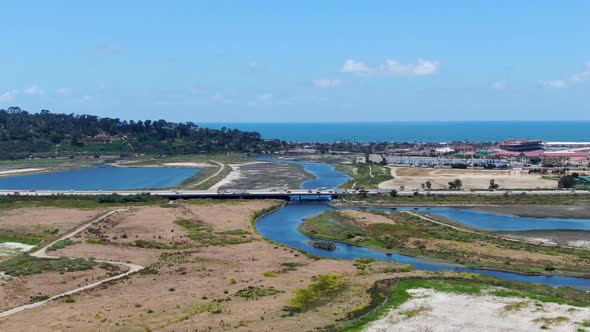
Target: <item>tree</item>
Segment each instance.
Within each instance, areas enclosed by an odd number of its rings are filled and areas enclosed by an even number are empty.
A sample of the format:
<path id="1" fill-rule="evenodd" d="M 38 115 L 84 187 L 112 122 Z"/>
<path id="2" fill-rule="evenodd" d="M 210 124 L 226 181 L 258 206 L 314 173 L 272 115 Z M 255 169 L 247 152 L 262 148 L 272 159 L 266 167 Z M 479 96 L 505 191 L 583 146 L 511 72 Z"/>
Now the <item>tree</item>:
<path id="1" fill-rule="evenodd" d="M 428 179 L 425 183 L 427 189 L 431 189 L 432 185 L 431 181 L 429 180 Z"/>
<path id="2" fill-rule="evenodd" d="M 558 183 L 558 187 L 561 188 L 573 188 L 576 184 L 577 180 L 576 177 L 570 175 L 566 175 L 561 177 Z"/>
<path id="3" fill-rule="evenodd" d="M 361 189 L 360 191 L 359 189 L 359 193 L 361 197 L 362 198 L 364 199 L 368 197 L 368 191 L 364 189 Z"/>
<path id="4" fill-rule="evenodd" d="M 462 185 L 462 181 L 459 179 L 455 179 L 454 181 L 448 182 L 449 188 L 449 189 L 453 190 L 454 189 L 461 189 Z"/>
<path id="5" fill-rule="evenodd" d="M 394 189 L 392 189 L 389 194 L 392 197 L 397 197 L 398 195 L 398 191 Z"/>
<path id="6" fill-rule="evenodd" d="M 499 188 L 499 185 L 495 183 L 495 180 L 493 179 L 491 179 L 489 183 L 489 188 L 487 188 L 491 191 L 496 190 Z"/>

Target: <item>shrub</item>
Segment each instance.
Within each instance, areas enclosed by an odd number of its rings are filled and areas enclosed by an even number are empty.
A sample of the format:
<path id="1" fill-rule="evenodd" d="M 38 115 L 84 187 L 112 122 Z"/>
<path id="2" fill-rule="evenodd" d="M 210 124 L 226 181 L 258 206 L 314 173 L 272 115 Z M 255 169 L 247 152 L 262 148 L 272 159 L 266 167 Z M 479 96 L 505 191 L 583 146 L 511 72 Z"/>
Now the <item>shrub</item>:
<path id="1" fill-rule="evenodd" d="M 39 258 L 27 255 L 22 255 L 0 262 L 0 271 L 4 271 L 5 274 L 12 276 L 20 276 L 36 274 L 46 272 L 68 272 L 86 270 L 92 269 L 97 264 L 94 260 L 78 259 L 71 259 L 66 257 L 62 257 L 55 259 L 51 259 Z"/>
<path id="2" fill-rule="evenodd" d="M 77 244 L 79 242 L 69 239 L 65 239 L 57 242 L 50 246 L 47 250 L 52 251 L 59 250 L 71 245 Z"/>
<path id="3" fill-rule="evenodd" d="M 320 249 L 331 251 L 337 250 L 336 249 L 336 245 L 330 242 L 318 241 L 313 241 L 312 243 L 313 247 Z"/>
<path id="4" fill-rule="evenodd" d="M 342 277 L 344 276 L 337 274 L 329 274 L 325 275 L 320 275 L 315 277 L 315 281 L 306 288 L 294 291 L 295 294 L 289 301 L 290 306 L 286 309 L 291 312 L 302 312 L 315 307 L 331 299 L 336 295 L 348 288 L 349 282 Z"/>
<path id="5" fill-rule="evenodd" d="M 240 290 L 236 292 L 236 296 L 239 296 L 249 300 L 255 300 L 261 297 L 270 296 L 283 292 L 273 287 L 266 288 L 264 287 L 260 287 L 248 286 L 248 287 Z"/>

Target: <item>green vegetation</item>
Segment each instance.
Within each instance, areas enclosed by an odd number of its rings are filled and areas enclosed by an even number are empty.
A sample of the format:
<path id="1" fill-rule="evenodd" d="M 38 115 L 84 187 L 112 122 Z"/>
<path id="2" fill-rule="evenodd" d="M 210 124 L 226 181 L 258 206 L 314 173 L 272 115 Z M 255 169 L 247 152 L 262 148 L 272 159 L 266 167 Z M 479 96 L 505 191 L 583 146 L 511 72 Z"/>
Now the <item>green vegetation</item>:
<path id="1" fill-rule="evenodd" d="M 338 294 L 349 288 L 349 283 L 342 275 L 336 274 L 328 274 L 315 276 L 313 281 L 307 288 L 296 290 L 293 297 L 289 301 L 289 307 L 285 308 L 289 313 L 303 312 L 316 307 L 331 300 Z"/>
<path id="2" fill-rule="evenodd" d="M 355 260 L 354 265 L 357 269 L 361 270 L 365 270 L 367 267 L 367 265 L 375 261 L 374 259 L 370 258 L 359 258 Z"/>
<path id="3" fill-rule="evenodd" d="M 346 317 L 350 320 L 339 330 L 345 332 L 359 332 L 370 322 L 379 319 L 386 312 L 391 309 L 397 308 L 411 298 L 409 289 L 425 288 L 443 292 L 471 295 L 492 295 L 502 297 L 513 297 L 560 304 L 566 304 L 581 307 L 590 307 L 590 300 L 585 292 L 570 288 L 556 288 L 539 284 L 521 283 L 502 280 L 489 277 L 465 273 L 465 277 L 451 278 L 434 276 L 428 279 L 388 280 L 382 280 L 377 282 L 368 290 L 371 300 L 369 304 L 350 312 Z"/>
<path id="4" fill-rule="evenodd" d="M 208 303 L 210 304 L 196 304 L 186 307 L 183 311 L 187 314 L 176 320 L 179 322 L 183 321 L 188 320 L 192 317 L 199 314 L 208 312 L 217 314 L 222 312 L 222 307 L 216 304 Z"/>
<path id="5" fill-rule="evenodd" d="M 131 242 L 125 243 L 127 245 L 141 248 L 152 249 L 174 249 L 179 250 L 186 249 L 186 246 L 179 244 L 173 243 L 175 244 L 168 244 L 160 243 L 155 241 L 141 240 L 136 240 Z"/>
<path id="6" fill-rule="evenodd" d="M 249 300 L 256 300 L 262 297 L 275 295 L 283 292 L 273 287 L 259 287 L 249 286 L 245 288 L 238 291 L 235 295 Z"/>
<path id="7" fill-rule="evenodd" d="M 566 175 L 559 178 L 558 183 L 558 187 L 561 188 L 573 188 L 581 190 L 585 190 L 590 189 L 590 182 L 586 180 L 582 180 L 582 179 L 578 173 L 572 173 L 572 175 Z"/>
<path id="8" fill-rule="evenodd" d="M 177 225 L 181 226 L 187 230 L 189 238 L 199 245 L 204 246 L 212 245 L 212 246 L 228 244 L 236 244 L 249 242 L 254 239 L 246 233 L 241 232 L 237 235 L 235 231 L 221 232 L 214 232 L 213 227 L 196 221 L 184 219 L 180 219 L 175 221 Z"/>
<path id="9" fill-rule="evenodd" d="M 141 205 L 162 204 L 169 201 L 166 199 L 158 196 L 142 195 L 131 195 L 127 196 L 113 195 L 83 196 L 69 196 L 65 195 L 43 196 L 0 196 L 0 210 L 10 209 L 41 207 L 73 208 L 90 209 L 123 205 L 130 206 Z"/>
<path id="10" fill-rule="evenodd" d="M 21 255 L 0 262 L 0 271 L 2 271 L 6 274 L 12 276 L 19 276 L 35 274 L 47 272 L 67 272 L 87 270 L 92 269 L 96 264 L 95 260 L 79 259 L 73 259 L 62 257 L 55 259 L 50 259 L 38 258 L 27 255 Z"/>
<path id="11" fill-rule="evenodd" d="M 379 183 L 392 179 L 390 168 L 379 164 L 371 163 L 355 163 L 356 172 L 346 172 L 353 178 L 342 185 L 341 188 L 362 189 L 360 188 L 367 189 L 377 188 Z M 347 171 L 345 167 L 338 170 Z"/>
<path id="12" fill-rule="evenodd" d="M 30 113 L 17 107 L 10 107 L 6 109 L 0 109 L 0 159 L 19 159 L 31 157 L 39 157 L 44 158 L 60 156 L 113 154 L 126 155 L 141 153 L 156 155 L 177 155 L 218 152 L 242 152 L 259 153 L 265 151 L 276 151 L 284 147 L 285 143 L 278 140 L 264 140 L 259 133 L 222 128 L 218 129 L 201 128 L 191 122 L 174 123 L 163 120 L 127 121 L 110 118 L 101 118 L 91 115 L 57 114 L 44 110 L 39 113 Z"/>
<path id="13" fill-rule="evenodd" d="M 64 298 L 64 302 L 67 303 L 72 304 L 76 302 L 75 298 L 72 297 L 72 296 L 68 296 Z"/>
<path id="14" fill-rule="evenodd" d="M 333 251 L 337 249 L 336 245 L 330 242 L 322 241 L 312 241 L 311 244 L 312 244 L 314 248 L 323 249 L 321 250 Z"/>
<path id="15" fill-rule="evenodd" d="M 226 165 L 220 173 L 212 176 L 219 171 L 221 166 L 215 164 L 215 167 L 210 167 L 200 168 L 197 174 L 183 181 L 179 186 L 186 189 L 199 190 L 205 190 L 216 184 L 218 182 L 226 177 L 232 171 L 231 167 Z M 205 181 L 203 180 L 208 179 Z"/>
<path id="16" fill-rule="evenodd" d="M 30 245 L 36 245 L 48 239 L 47 237 L 39 236 L 16 236 L 0 235 L 0 243 L 9 242 L 16 242 L 25 244 Z"/>
<path id="17" fill-rule="evenodd" d="M 65 247 L 79 243 L 79 242 L 71 240 L 72 239 L 63 239 L 65 240 L 61 240 L 55 243 L 48 248 L 46 249 L 49 251 L 53 251 L 65 248 Z"/>
<path id="18" fill-rule="evenodd" d="M 107 244 L 107 243 L 106 239 L 100 238 L 99 238 L 93 237 L 95 238 L 90 238 L 86 240 L 86 243 L 91 244 L 98 244 L 102 245 Z"/>
<path id="19" fill-rule="evenodd" d="M 590 273 L 590 250 L 539 245 L 507 240 L 489 232 L 462 230 L 427 221 L 417 216 L 406 213 L 389 213 L 367 212 L 391 219 L 392 223 L 375 223 L 367 224 L 352 218 L 337 210 L 330 210 L 306 220 L 299 228 L 305 235 L 348 243 L 404 253 L 409 255 L 447 261 L 467 266 L 534 274 L 544 274 L 556 270 L 575 273 Z M 545 257 L 531 258 L 531 253 L 548 255 Z M 562 259 L 553 259 L 556 255 Z M 509 253 L 503 249 L 510 249 Z"/>
<path id="20" fill-rule="evenodd" d="M 409 205 L 413 206 L 428 205 L 508 205 L 524 205 L 528 204 L 541 205 L 581 205 L 590 204 L 590 195 L 565 194 L 555 195 L 534 195 L 518 194 L 496 195 L 479 195 L 475 193 L 471 195 L 430 195 L 426 194 L 415 196 L 404 196 L 376 195 L 363 198 L 360 195 L 345 199 L 344 203 L 349 203 L 353 205 L 363 204 L 370 205 Z"/>

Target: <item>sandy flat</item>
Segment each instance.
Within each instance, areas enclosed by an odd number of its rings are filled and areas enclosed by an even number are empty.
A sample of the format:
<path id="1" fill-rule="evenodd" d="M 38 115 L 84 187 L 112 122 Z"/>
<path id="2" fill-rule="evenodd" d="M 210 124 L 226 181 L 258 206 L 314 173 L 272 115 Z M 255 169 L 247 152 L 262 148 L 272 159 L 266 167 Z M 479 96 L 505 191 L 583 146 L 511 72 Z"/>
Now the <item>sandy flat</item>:
<path id="1" fill-rule="evenodd" d="M 48 235 L 47 231 L 53 231 L 57 230 L 57 233 L 52 235 L 62 234 L 71 229 L 84 223 L 103 211 L 103 209 L 78 209 L 43 207 L 38 208 L 25 208 L 5 210 L 0 210 L 0 231 L 4 233 L 17 233 L 21 235 Z"/>
<path id="2" fill-rule="evenodd" d="M 373 224 L 385 223 L 386 224 L 395 224 L 395 221 L 385 216 L 378 214 L 363 211 L 355 210 L 339 210 L 338 212 L 343 214 L 349 217 L 368 225 Z"/>
<path id="3" fill-rule="evenodd" d="M 23 243 L 15 242 L 2 242 L 4 243 L 0 243 L 0 256 L 5 256 L 12 255 L 24 252 L 27 252 L 36 246 L 32 245 L 28 245 Z"/>
<path id="4" fill-rule="evenodd" d="M 174 162 L 172 163 L 164 163 L 163 165 L 167 166 L 176 167 L 210 167 L 214 166 L 208 163 L 188 162 Z"/>
<path id="5" fill-rule="evenodd" d="M 518 189 L 557 188 L 557 181 L 543 179 L 541 175 L 535 174 L 528 174 L 528 171 L 520 170 L 495 170 L 449 169 L 406 167 L 390 167 L 393 179 L 380 183 L 378 188 L 389 189 L 399 189 L 402 185 L 407 190 L 421 189 L 421 185 L 427 181 L 431 181 L 432 189 L 444 189 L 448 188 L 448 183 L 460 178 L 463 184 L 463 189 L 477 189 L 481 190 L 488 189 L 490 181 L 493 179 L 500 187 L 500 189 Z"/>
<path id="6" fill-rule="evenodd" d="M 436 332 L 467 331 L 538 331 L 545 325 L 549 331 L 574 331 L 581 326 L 582 321 L 590 319 L 590 308 L 582 308 L 551 303 L 544 303 L 532 300 L 520 298 L 507 298 L 491 296 L 472 296 L 439 292 L 429 289 L 415 289 L 407 291 L 412 294 L 413 298 L 396 309 L 392 310 L 384 317 L 371 323 L 365 328 L 364 332 L 413 331 L 419 332 L 428 331 Z"/>
<path id="7" fill-rule="evenodd" d="M 4 276 L 0 277 L 0 311 L 11 308 L 31 302 L 31 297 L 43 295 L 48 296 L 55 295 L 79 286 L 93 282 L 104 278 L 108 271 L 97 267 L 90 270 L 70 272 L 63 274 L 56 272 L 50 272 L 39 274 L 15 277 Z"/>
<path id="8" fill-rule="evenodd" d="M 20 169 L 8 170 L 0 171 L 0 176 L 12 175 L 17 174 L 33 172 L 37 172 L 47 170 L 44 168 L 23 168 L 25 169 Z"/>
<path id="9" fill-rule="evenodd" d="M 295 250 L 284 248 L 262 240 L 258 234 L 252 232 L 254 241 L 243 244 L 211 246 L 171 254 L 169 250 L 144 249 L 118 245 L 98 245 L 83 243 L 69 246 L 55 253 L 64 255 L 129 261 L 147 266 L 157 261 L 159 274 L 135 274 L 124 280 L 99 287 L 91 291 L 75 295 L 76 303 L 72 304 L 56 301 L 0 320 L 0 331 L 42 330 L 67 331 L 95 331 L 99 330 L 142 331 L 147 330 L 170 331 L 221 330 L 244 331 L 281 331 L 320 330 L 328 324 L 344 317 L 346 313 L 368 302 L 369 298 L 366 288 L 383 275 L 357 276 L 357 270 L 350 261 L 328 260 L 314 260 Z M 293 291 L 307 286 L 316 274 L 341 273 L 351 280 L 350 288 L 326 305 L 290 318 L 285 318 L 283 309 L 293 295 Z M 233 229 L 250 230 L 250 215 L 253 211 L 272 205 L 273 201 L 250 201 L 244 202 L 201 204 L 182 203 L 193 218 L 211 225 L 218 231 Z M 236 292 L 249 286 L 277 288 L 281 293 L 256 300 L 248 300 L 235 295 Z M 168 226 L 172 218 L 151 209 L 151 220 L 145 222 L 159 221 Z M 140 214 L 133 213 L 120 215 L 132 219 L 126 226 L 137 225 L 142 216 L 150 219 L 150 213 Z M 292 270 L 283 271 L 285 261 L 301 264 Z M 207 308 L 219 308 L 221 314 L 211 313 Z M 276 272 L 275 276 L 264 276 L 267 271 Z M 119 224 L 104 223 L 116 229 Z M 156 207 L 168 211 L 169 207 Z M 133 226 L 138 232 L 142 228 Z"/>

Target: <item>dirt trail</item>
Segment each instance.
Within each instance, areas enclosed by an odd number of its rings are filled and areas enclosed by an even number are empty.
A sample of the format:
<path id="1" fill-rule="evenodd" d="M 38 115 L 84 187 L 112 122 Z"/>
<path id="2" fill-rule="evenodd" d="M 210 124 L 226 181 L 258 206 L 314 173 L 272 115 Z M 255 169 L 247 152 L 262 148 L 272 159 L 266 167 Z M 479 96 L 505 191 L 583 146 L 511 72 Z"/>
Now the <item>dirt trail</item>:
<path id="1" fill-rule="evenodd" d="M 225 170 L 226 165 L 223 163 L 213 160 L 209 160 L 209 162 L 217 164 L 220 167 L 215 173 L 199 182 L 195 184 L 189 185 L 184 187 L 184 189 L 191 189 L 200 185 L 219 175 L 220 174 Z"/>
<path id="2" fill-rule="evenodd" d="M 105 283 L 125 277 L 130 274 L 134 273 L 144 268 L 143 266 L 131 263 L 127 263 L 114 261 L 96 260 L 96 262 L 122 266 L 128 268 L 126 272 L 80 287 L 76 288 L 72 290 L 55 295 L 45 300 L 16 307 L 0 313 L 0 318 L 9 316 L 16 313 L 29 309 L 41 306 L 50 301 L 84 291 L 95 287 Z M 47 254 L 47 248 L 62 240 L 70 238 L 78 234 L 92 225 L 103 220 L 116 213 L 125 211 L 128 209 L 123 208 L 112 210 L 99 216 L 69 233 L 48 244 L 31 254 L 31 256 L 49 259 L 55 259 L 60 258 L 57 256 L 52 256 Z"/>
<path id="3" fill-rule="evenodd" d="M 433 223 L 456 230 L 469 233 L 476 234 L 481 234 L 481 232 L 475 231 L 468 229 L 451 225 L 447 223 L 438 221 L 432 218 L 410 211 L 401 211 L 401 213 L 406 213 L 417 217 L 429 222 Z M 539 241 L 529 240 L 525 238 L 520 237 L 504 236 L 488 233 L 488 235 L 494 238 L 508 241 L 520 243 L 524 243 L 536 245 L 542 245 L 551 246 L 553 245 L 540 243 Z M 578 247 L 562 245 L 561 247 L 564 248 L 579 249 Z"/>

